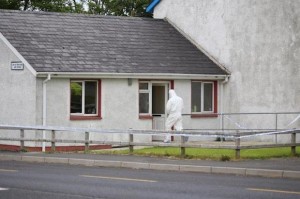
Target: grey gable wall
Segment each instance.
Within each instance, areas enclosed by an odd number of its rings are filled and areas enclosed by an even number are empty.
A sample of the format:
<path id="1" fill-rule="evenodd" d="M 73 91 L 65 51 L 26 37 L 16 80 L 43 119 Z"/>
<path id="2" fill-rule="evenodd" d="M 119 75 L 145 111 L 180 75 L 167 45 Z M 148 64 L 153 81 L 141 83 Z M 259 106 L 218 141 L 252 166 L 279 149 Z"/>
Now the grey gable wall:
<path id="1" fill-rule="evenodd" d="M 36 78 L 25 66 L 23 70 L 11 70 L 10 62 L 20 61 L 17 57 L 6 45 L 1 39 L 0 42 L 0 94 L 0 124 L 15 124 L 22 125 L 26 124 L 35 125 L 36 121 Z"/>
<path id="2" fill-rule="evenodd" d="M 300 111 L 300 86 L 299 82 L 300 78 L 300 11 L 300 1 L 296 0 L 248 0 L 244 1 L 238 0 L 188 0 L 184 1 L 180 0 L 162 0 L 155 8 L 154 13 L 154 17 L 159 18 L 166 18 L 173 23 L 188 35 L 227 68 L 231 71 L 231 76 L 228 84 L 224 85 L 224 112 L 263 112 Z M 296 116 L 291 116 L 290 121 Z"/>

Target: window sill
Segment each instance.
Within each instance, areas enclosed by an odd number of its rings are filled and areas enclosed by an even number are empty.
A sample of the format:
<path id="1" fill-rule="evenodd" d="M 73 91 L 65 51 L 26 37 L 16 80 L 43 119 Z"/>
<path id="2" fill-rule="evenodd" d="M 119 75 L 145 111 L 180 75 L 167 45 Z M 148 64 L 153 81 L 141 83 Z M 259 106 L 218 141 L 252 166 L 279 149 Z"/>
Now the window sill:
<path id="1" fill-rule="evenodd" d="M 139 119 L 145 120 L 150 119 L 152 120 L 153 118 L 153 116 L 149 115 L 139 115 Z"/>
<path id="2" fill-rule="evenodd" d="M 70 120 L 101 120 L 102 119 L 101 116 L 79 116 L 71 115 L 70 118 Z"/>
<path id="3" fill-rule="evenodd" d="M 191 118 L 213 118 L 218 117 L 218 114 L 214 113 L 208 113 L 206 114 L 191 114 Z"/>

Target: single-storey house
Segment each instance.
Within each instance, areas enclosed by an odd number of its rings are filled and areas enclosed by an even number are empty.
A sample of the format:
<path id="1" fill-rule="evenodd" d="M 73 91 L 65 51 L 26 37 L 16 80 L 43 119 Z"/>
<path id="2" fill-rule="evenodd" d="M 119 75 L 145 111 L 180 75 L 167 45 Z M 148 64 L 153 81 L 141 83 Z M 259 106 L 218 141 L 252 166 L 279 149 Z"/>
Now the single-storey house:
<path id="1" fill-rule="evenodd" d="M 153 0 L 146 10 L 153 13 L 153 18 L 141 18 L 31 12 L 0 10 L 0 124 L 83 127 L 105 129 L 140 129 L 144 130 L 164 129 L 165 105 L 168 98 L 168 89 L 173 88 L 184 101 L 183 129 L 222 129 L 225 121 L 225 128 L 259 129 L 264 128 L 277 129 L 300 128 L 300 109 L 300 28 L 300 1 L 290 0 L 251 0 L 247 1 L 231 0 Z M 241 113 L 220 118 L 221 113 Z M 276 137 L 276 141 L 284 141 L 286 137 Z M 122 135 L 114 135 L 113 139 L 119 140 Z M 36 132 L 35 138 L 41 136 L 41 132 Z M 78 134 L 69 134 L 68 137 L 76 137 Z M 267 114 L 242 114 L 255 112 Z"/>
<path id="2" fill-rule="evenodd" d="M 222 92 L 223 86 L 228 80 L 230 72 L 207 53 L 199 48 L 166 20 L 160 19 L 88 15 L 0 10 L 0 123 L 14 125 L 33 125 L 78 127 L 110 129 L 164 129 L 165 111 L 165 105 L 168 99 L 168 89 L 174 89 L 184 102 L 184 128 L 219 128 L 220 122 L 217 114 L 222 107 Z M 36 137 L 42 136 L 37 132 Z"/>

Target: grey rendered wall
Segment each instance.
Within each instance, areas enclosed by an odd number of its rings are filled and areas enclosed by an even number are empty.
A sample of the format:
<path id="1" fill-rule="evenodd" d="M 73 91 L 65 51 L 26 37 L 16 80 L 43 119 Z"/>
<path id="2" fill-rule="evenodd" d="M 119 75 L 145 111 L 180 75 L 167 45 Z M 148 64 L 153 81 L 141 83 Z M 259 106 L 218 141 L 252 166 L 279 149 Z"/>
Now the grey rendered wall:
<path id="1" fill-rule="evenodd" d="M 11 70 L 10 63 L 14 61 L 20 61 L 17 57 L 6 45 L 1 39 L 0 41 L 0 106 L 0 124 L 15 125 L 36 125 L 36 80 L 34 75 L 24 66 L 24 70 Z M 2 131 L 1 136 L 5 136 L 9 135 L 12 137 L 19 137 L 19 132 L 13 131 Z M 18 144 L 20 143 L 12 142 L 8 143 L 2 141 L 1 144 Z M 30 134 L 25 134 L 26 137 L 31 137 Z M 33 138 L 36 134 L 31 134 Z"/>
<path id="2" fill-rule="evenodd" d="M 296 0 L 184 0 L 162 0 L 155 9 L 154 18 L 165 18 L 175 25 L 228 69 L 232 72 L 229 83 L 225 85 L 224 100 L 224 112 L 231 112 L 300 111 L 300 83 L 299 85 L 300 73 L 300 1 Z"/>
<path id="3" fill-rule="evenodd" d="M 64 126 L 103 129 L 120 129 L 124 130 L 129 129 L 143 130 L 152 129 L 152 119 L 139 119 L 138 92 L 138 80 L 133 78 L 132 85 L 128 85 L 127 79 L 102 79 L 101 107 L 102 119 L 100 120 L 84 120 L 80 121 L 76 120 L 70 120 L 70 87 L 69 89 L 70 79 L 64 79 L 52 78 L 47 84 L 47 125 L 52 126 Z M 183 98 L 185 107 L 184 112 L 186 114 L 190 114 L 191 92 L 191 80 L 175 80 L 175 89 L 178 95 Z M 193 119 L 189 116 L 184 116 L 184 128 L 219 128 L 219 118 Z M 127 134 L 115 134 L 111 136 L 92 134 L 91 139 L 103 140 L 112 139 L 115 141 L 124 141 L 128 139 Z M 84 134 L 72 133 L 64 133 L 59 135 L 61 139 L 66 139 L 73 138 L 84 139 Z M 151 140 L 151 136 L 139 137 L 138 140 L 149 141 Z M 50 133 L 48 133 L 48 137 L 50 138 Z"/>
<path id="4" fill-rule="evenodd" d="M 140 120 L 138 116 L 138 81 L 134 80 L 131 86 L 128 85 L 127 79 L 102 79 L 101 107 L 102 119 L 100 120 L 70 120 L 70 79 L 52 79 L 47 84 L 47 125 L 52 126 L 64 126 L 88 128 L 103 129 L 121 129 L 125 130 L 130 128 L 135 129 L 152 129 L 152 120 Z M 102 135 L 92 134 L 90 139 L 96 139 L 101 140 L 112 139 L 116 141 L 123 140 L 123 141 L 129 138 L 123 134 L 118 134 L 110 136 Z M 72 138 L 76 137 L 80 139 L 84 139 L 84 134 L 72 133 L 60 135 L 62 139 Z M 150 140 L 150 136 L 142 139 Z"/>

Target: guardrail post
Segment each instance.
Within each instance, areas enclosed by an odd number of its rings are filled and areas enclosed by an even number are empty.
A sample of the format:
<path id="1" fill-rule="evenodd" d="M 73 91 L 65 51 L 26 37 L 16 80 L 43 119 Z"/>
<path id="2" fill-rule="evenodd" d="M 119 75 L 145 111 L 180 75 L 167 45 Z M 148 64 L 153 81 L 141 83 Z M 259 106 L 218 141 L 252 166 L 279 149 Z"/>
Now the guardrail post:
<path id="1" fill-rule="evenodd" d="M 132 154 L 133 154 L 134 146 L 132 145 L 133 139 L 133 134 L 129 133 L 129 153 Z"/>
<path id="2" fill-rule="evenodd" d="M 277 132 L 278 129 L 278 115 L 276 112 L 275 117 L 275 128 Z M 278 137 L 276 133 L 275 135 L 275 142 L 277 145 L 278 141 Z"/>
<path id="3" fill-rule="evenodd" d="M 51 152 L 55 152 L 55 130 L 52 130 L 51 137 L 52 141 L 51 139 Z"/>
<path id="4" fill-rule="evenodd" d="M 85 132 L 85 153 L 87 153 L 89 149 L 89 132 Z"/>
<path id="5" fill-rule="evenodd" d="M 296 131 L 292 132 L 291 137 L 291 143 L 294 145 L 292 146 L 291 147 L 291 152 L 292 156 L 296 156 L 296 132 L 294 132 Z"/>
<path id="6" fill-rule="evenodd" d="M 185 142 L 185 136 L 181 135 L 180 138 L 181 142 L 180 153 L 181 157 L 185 157 L 185 147 L 183 146 Z"/>
<path id="7" fill-rule="evenodd" d="M 20 149 L 21 151 L 25 150 L 24 144 L 24 140 L 23 140 L 25 136 L 24 135 L 24 129 L 20 129 L 20 140 L 21 138 L 20 143 Z"/>
<path id="8" fill-rule="evenodd" d="M 236 159 L 240 159 L 240 139 L 239 134 L 236 138 L 235 143 L 236 147 L 235 152 L 235 157 Z"/>
<path id="9" fill-rule="evenodd" d="M 222 130 L 222 133 L 224 133 L 224 114 L 222 113 L 221 115 L 222 127 L 221 126 Z"/>

